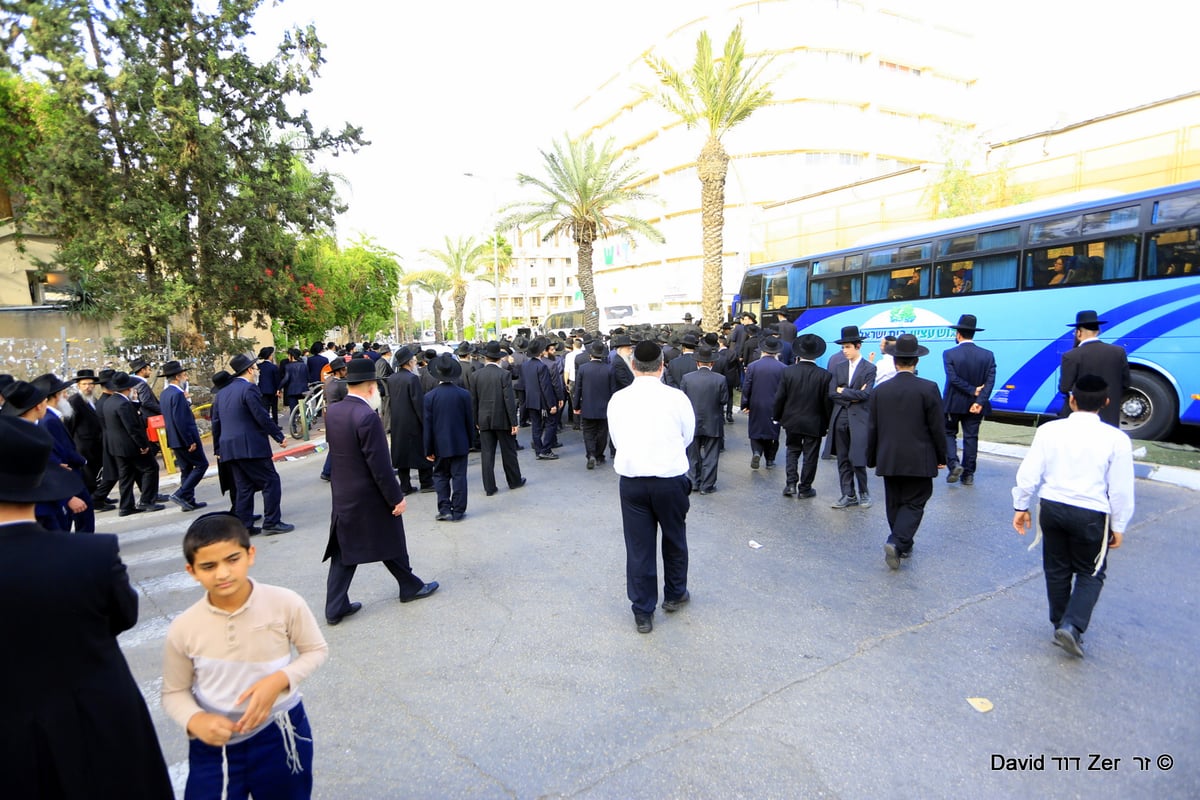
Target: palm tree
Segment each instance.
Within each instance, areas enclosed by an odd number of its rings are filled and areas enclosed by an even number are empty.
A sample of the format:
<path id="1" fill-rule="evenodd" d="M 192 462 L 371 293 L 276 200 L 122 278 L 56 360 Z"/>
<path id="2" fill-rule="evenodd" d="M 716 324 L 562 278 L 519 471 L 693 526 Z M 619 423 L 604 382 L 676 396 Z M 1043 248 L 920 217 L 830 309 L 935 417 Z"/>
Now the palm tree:
<path id="1" fill-rule="evenodd" d="M 721 59 L 713 59 L 711 41 L 706 31 L 697 40 L 695 63 L 687 72 L 680 72 L 660 57 L 645 56 L 645 62 L 655 73 L 663 86 L 657 93 L 645 88 L 643 93 L 684 121 L 688 128 L 707 126 L 707 139 L 698 157 L 697 172 L 701 185 L 701 212 L 703 247 L 702 308 L 708 329 L 715 329 L 723 316 L 723 255 L 724 187 L 729 158 L 721 142 L 723 135 L 769 101 L 773 95 L 763 74 L 771 59 L 746 60 L 740 22 L 727 38 Z"/>
<path id="2" fill-rule="evenodd" d="M 403 279 L 404 285 L 413 286 L 433 296 L 434 326 L 437 338 L 441 339 L 443 335 L 442 316 L 443 306 L 441 302 L 441 296 L 452 289 L 450 278 L 444 271 L 436 269 L 427 269 L 407 274 Z"/>
<path id="3" fill-rule="evenodd" d="M 455 339 L 463 339 L 464 321 L 464 309 L 470 284 L 481 277 L 480 273 L 485 255 L 490 256 L 490 250 L 486 250 L 485 245 L 477 243 L 473 236 L 461 237 L 453 241 L 446 235 L 444 251 L 427 249 L 422 251 L 441 263 L 449 280 L 451 297 L 454 304 Z"/>
<path id="4" fill-rule="evenodd" d="M 577 279 L 585 304 L 584 327 L 589 331 L 599 329 L 599 317 L 592 270 L 593 245 L 597 239 L 638 234 L 660 244 L 666 239 L 648 221 L 618 210 L 652 196 L 634 187 L 642 175 L 634 169 L 636 158 L 619 159 L 613 140 L 609 138 L 599 150 L 588 137 L 573 141 L 564 135 L 563 141 L 554 142 L 552 152 L 541 151 L 546 170 L 545 179 L 518 174 L 519 184 L 538 187 L 543 195 L 538 199 L 511 206 L 510 224 L 529 224 L 540 227 L 550 225 L 543 242 L 559 234 L 569 235 L 577 248 Z"/>

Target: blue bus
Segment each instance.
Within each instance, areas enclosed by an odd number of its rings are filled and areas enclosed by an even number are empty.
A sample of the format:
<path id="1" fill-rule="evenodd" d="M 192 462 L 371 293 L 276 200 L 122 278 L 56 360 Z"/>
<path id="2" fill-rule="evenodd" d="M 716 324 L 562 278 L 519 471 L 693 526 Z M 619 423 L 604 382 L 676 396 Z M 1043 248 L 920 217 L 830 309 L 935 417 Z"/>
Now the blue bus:
<path id="1" fill-rule="evenodd" d="M 918 365 L 921 376 L 944 384 L 941 352 L 955 344 L 954 325 L 962 313 L 976 314 L 983 330 L 975 340 L 995 353 L 998 369 L 992 403 L 994 411 L 1034 415 L 1057 415 L 1065 400 L 1059 391 L 1060 356 L 1074 345 L 1073 322 L 1078 310 L 1095 309 L 1103 320 L 1102 339 L 1126 348 L 1132 379 L 1121 406 L 1121 427 L 1132 437 L 1154 441 L 1168 436 L 1178 424 L 1200 425 L 1200 181 L 1126 195 L 1029 203 L 996 211 L 934 222 L 914 231 L 836 251 L 750 267 L 745 276 L 733 311 L 755 313 L 761 322 L 790 320 L 800 333 L 812 333 L 832 342 L 845 325 L 858 325 L 864 337 L 863 354 L 879 351 L 883 336 L 913 333 L 933 352 Z"/>

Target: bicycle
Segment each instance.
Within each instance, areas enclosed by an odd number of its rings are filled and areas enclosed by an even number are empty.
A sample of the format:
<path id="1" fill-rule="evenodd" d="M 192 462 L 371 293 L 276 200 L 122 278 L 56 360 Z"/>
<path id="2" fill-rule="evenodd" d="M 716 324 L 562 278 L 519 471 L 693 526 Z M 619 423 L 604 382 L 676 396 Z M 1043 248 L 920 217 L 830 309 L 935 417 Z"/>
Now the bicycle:
<path id="1" fill-rule="evenodd" d="M 323 383 L 310 384 L 308 392 L 296 406 L 290 411 L 288 422 L 291 436 L 296 439 L 302 439 L 306 430 L 311 430 L 316 419 L 325 408 Z M 303 425 L 301 414 L 303 414 Z"/>

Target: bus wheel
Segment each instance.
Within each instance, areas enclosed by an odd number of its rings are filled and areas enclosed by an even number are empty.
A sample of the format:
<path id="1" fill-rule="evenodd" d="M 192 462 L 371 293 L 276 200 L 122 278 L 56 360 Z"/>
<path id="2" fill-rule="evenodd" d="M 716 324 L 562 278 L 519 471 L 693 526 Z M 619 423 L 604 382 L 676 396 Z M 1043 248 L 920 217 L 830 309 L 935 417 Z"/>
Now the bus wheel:
<path id="1" fill-rule="evenodd" d="M 1136 370 L 1131 372 L 1131 386 L 1125 393 L 1121 405 L 1120 428 L 1132 438 L 1153 441 L 1164 439 L 1175 427 L 1178 417 L 1174 392 L 1163 380 L 1151 373 Z"/>

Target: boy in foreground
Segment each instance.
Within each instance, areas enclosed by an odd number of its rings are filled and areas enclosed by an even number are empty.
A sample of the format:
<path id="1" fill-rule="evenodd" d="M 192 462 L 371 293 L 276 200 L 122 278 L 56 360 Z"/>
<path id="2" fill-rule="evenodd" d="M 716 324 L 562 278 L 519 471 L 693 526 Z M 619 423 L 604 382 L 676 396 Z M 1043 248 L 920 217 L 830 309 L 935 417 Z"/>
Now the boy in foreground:
<path id="1" fill-rule="evenodd" d="M 187 530 L 183 545 L 188 571 L 208 593 L 171 623 L 164 651 L 163 704 L 168 714 L 185 728 L 191 740 L 185 798 L 236 797 L 310 798 L 312 790 L 313 738 L 297 686 L 327 659 L 328 648 L 312 612 L 300 596 L 289 589 L 253 582 L 247 576 L 256 555 L 245 526 L 235 515 L 221 511 L 200 516 Z M 292 646 L 299 654 L 293 661 Z"/>

